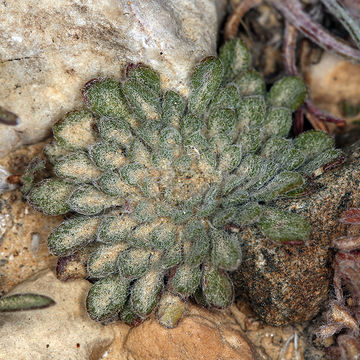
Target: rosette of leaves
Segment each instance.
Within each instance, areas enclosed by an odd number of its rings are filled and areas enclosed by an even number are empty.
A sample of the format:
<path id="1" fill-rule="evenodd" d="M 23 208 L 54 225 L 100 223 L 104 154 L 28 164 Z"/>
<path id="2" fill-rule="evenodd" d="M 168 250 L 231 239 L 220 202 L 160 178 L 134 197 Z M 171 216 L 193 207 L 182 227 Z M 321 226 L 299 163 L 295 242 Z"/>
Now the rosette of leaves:
<path id="1" fill-rule="evenodd" d="M 233 301 L 233 287 L 227 272 L 237 269 L 241 261 L 241 235 L 228 232 L 226 225 L 258 226 L 264 235 L 277 241 L 305 241 L 309 234 L 309 226 L 306 220 L 296 214 L 273 208 L 273 200 L 301 195 L 308 186 L 307 177 L 321 166 L 340 156 L 340 152 L 334 148 L 333 139 L 321 132 L 309 131 L 294 139 L 287 138 L 292 124 L 292 112 L 301 105 L 306 95 L 305 84 L 298 77 L 285 77 L 274 84 L 267 94 L 261 75 L 250 68 L 250 53 L 240 40 L 232 40 L 223 46 L 218 57 L 206 57 L 195 68 L 191 79 L 190 92 L 187 100 L 173 90 L 165 91 L 161 86 L 159 74 L 142 64 L 127 66 L 125 80 L 121 82 L 110 78 L 96 79 L 87 83 L 83 89 L 84 109 L 67 114 L 53 129 L 54 139 L 44 150 L 53 167 L 53 176 L 35 185 L 27 195 L 32 206 L 48 215 L 71 214 L 49 237 L 48 246 L 52 254 L 64 257 L 80 252 L 86 254 L 88 278 L 94 282 L 87 298 L 87 309 L 92 319 L 103 321 L 118 317 L 129 323 L 145 318 L 158 306 L 159 321 L 169 327 L 175 326 L 184 309 L 182 300 L 192 296 L 205 305 L 224 309 Z"/>

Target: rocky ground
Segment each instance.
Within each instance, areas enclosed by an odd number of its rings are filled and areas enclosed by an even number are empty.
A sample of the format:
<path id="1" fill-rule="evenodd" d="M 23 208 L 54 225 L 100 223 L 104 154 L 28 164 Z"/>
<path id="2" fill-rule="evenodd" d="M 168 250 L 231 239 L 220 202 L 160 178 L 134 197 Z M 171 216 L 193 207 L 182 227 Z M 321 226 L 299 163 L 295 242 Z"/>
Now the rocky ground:
<path id="1" fill-rule="evenodd" d="M 37 292 L 52 297 L 56 302 L 55 306 L 44 310 L 0 315 L 0 359 L 36 360 L 64 358 L 74 360 L 220 359 L 301 360 L 325 359 L 322 345 L 331 346 L 333 337 L 314 348 L 313 335 L 321 322 L 321 312 L 326 308 L 331 278 L 332 250 L 328 247 L 333 237 L 341 235 L 345 228 L 337 223 L 337 216 L 348 206 L 360 206 L 358 168 L 346 173 L 356 162 L 351 161 L 335 172 L 327 174 L 319 180 L 321 189 L 310 203 L 289 205 L 305 213 L 311 220 L 314 228 L 312 238 L 305 248 L 279 248 L 250 233 L 243 273 L 236 273 L 240 290 L 248 293 L 248 300 L 241 297 L 226 311 L 210 311 L 188 304 L 187 315 L 175 329 L 165 330 L 152 318 L 134 328 L 118 323 L 103 325 L 90 321 L 83 304 L 90 284 L 85 280 L 59 281 L 54 274 L 56 258 L 49 255 L 46 244 L 47 235 L 63 218 L 42 215 L 31 208 L 17 189 L 0 194 L 0 293 Z M 0 167 L 12 174 L 21 174 L 32 157 L 43 149 L 44 142 L 38 142 L 48 135 L 52 124 L 80 102 L 80 87 L 92 77 L 111 75 L 119 77 L 118 71 L 125 62 L 144 62 L 163 72 L 162 84 L 187 92 L 187 79 L 194 62 L 205 55 L 215 53 L 218 28 L 223 18 L 225 1 L 181 1 L 176 5 L 163 6 L 161 1 L 148 1 L 149 12 L 142 1 L 113 1 L 104 2 L 75 0 L 71 2 L 23 1 L 7 0 L 0 3 L 0 17 L 6 20 L 0 24 L 0 81 L 0 105 L 20 115 L 21 125 L 12 128 L 0 124 Z M 360 137 L 358 122 L 360 118 L 360 67 L 324 52 L 316 61 L 307 63 L 302 69 L 314 104 L 334 115 L 348 118 L 349 127 L 336 131 L 340 143 L 351 142 Z M 278 301 L 262 304 L 264 294 L 272 291 Z M 267 261 L 272 258 L 272 275 L 259 253 L 265 254 Z M 259 317 L 271 323 L 283 326 L 267 326 Z M 28 26 L 18 26 L 26 18 Z M 298 325 L 283 325 L 291 321 Z M 266 66 L 273 68 L 273 61 Z M 279 295 L 285 289 L 286 296 Z"/>

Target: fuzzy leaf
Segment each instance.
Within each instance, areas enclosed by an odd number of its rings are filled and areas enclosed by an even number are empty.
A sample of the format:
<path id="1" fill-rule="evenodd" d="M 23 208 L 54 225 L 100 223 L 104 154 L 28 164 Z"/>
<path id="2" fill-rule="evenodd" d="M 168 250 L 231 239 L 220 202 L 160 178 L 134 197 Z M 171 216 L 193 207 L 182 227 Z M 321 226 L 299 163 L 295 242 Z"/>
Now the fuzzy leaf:
<path id="1" fill-rule="evenodd" d="M 241 101 L 237 109 L 238 121 L 238 129 L 245 131 L 254 127 L 257 127 L 262 125 L 264 121 L 266 111 L 266 107 L 265 100 L 263 96 L 249 96 L 241 99 Z"/>
<path id="2" fill-rule="evenodd" d="M 258 203 L 254 202 L 251 202 L 240 208 L 236 216 L 235 223 L 241 225 L 251 225 L 257 223 L 260 219 L 261 214 L 262 212 L 262 208 Z"/>
<path id="3" fill-rule="evenodd" d="M 136 282 L 131 291 L 130 299 L 133 311 L 141 317 L 149 315 L 156 305 L 158 301 L 160 293 L 163 287 L 163 274 L 155 271 L 150 271 L 138 280 Z"/>
<path id="4" fill-rule="evenodd" d="M 150 239 L 152 247 L 153 248 L 157 250 L 164 250 L 168 248 L 170 248 L 175 245 L 176 239 L 176 228 L 173 224 L 169 223 L 165 223 L 158 226 L 150 233 Z"/>
<path id="5" fill-rule="evenodd" d="M 33 187 L 28 196 L 28 199 L 32 206 L 38 210 L 48 215 L 58 215 L 67 213 L 70 209 L 67 201 L 70 195 L 74 189 L 74 185 L 66 182 L 62 180 L 55 178 L 47 179 L 42 181 Z"/>
<path id="6" fill-rule="evenodd" d="M 212 220 L 212 223 L 214 227 L 218 228 L 222 228 L 226 225 L 232 222 L 237 212 L 236 208 L 230 206 L 226 208 L 217 212 L 216 213 Z M 239 203 L 241 202 L 249 196 L 246 193 L 244 197 L 239 196 L 235 193 L 232 198 L 228 198 L 226 202 L 235 203 Z"/>
<path id="7" fill-rule="evenodd" d="M 241 250 L 240 246 L 239 241 L 236 234 L 229 234 L 222 230 L 212 229 L 210 232 L 210 236 L 212 245 L 211 250 L 211 263 L 216 267 L 226 270 L 232 271 L 237 269 L 240 264 L 241 260 Z"/>
<path id="8" fill-rule="evenodd" d="M 94 215 L 99 213 L 105 209 L 112 206 L 114 204 L 111 198 L 96 188 L 92 185 L 80 185 L 73 191 L 67 202 L 70 209 L 80 214 L 85 215 Z M 118 200 L 118 205 L 122 204 L 122 200 Z"/>
<path id="9" fill-rule="evenodd" d="M 184 244 L 184 263 L 192 266 L 201 264 L 204 259 L 209 253 L 209 240 L 204 226 L 202 222 L 198 221 L 194 221 L 186 225 L 183 233 L 182 240 Z M 189 246 L 185 246 L 186 243 Z"/>
<path id="10" fill-rule="evenodd" d="M 27 167 L 25 171 L 21 177 L 20 180 L 22 182 L 21 191 L 23 195 L 26 195 L 31 189 L 33 187 L 36 174 L 42 170 L 45 169 L 46 164 L 44 160 L 43 160 L 38 156 L 34 158 L 33 159 Z"/>
<path id="11" fill-rule="evenodd" d="M 155 221 L 157 217 L 156 211 L 155 207 L 153 203 L 148 201 L 140 201 L 136 206 L 134 212 L 134 218 L 140 223 L 147 223 Z"/>
<path id="12" fill-rule="evenodd" d="M 220 270 L 213 266 L 209 265 L 205 265 L 203 270 L 202 287 L 202 291 L 205 299 L 207 303 L 217 308 L 226 308 L 232 304 L 234 295 L 233 286 L 229 277 L 226 273 Z"/>
<path id="13" fill-rule="evenodd" d="M 185 103 L 183 98 L 177 93 L 173 91 L 167 91 L 164 96 L 162 108 L 162 118 L 165 123 L 170 125 L 178 129 L 180 125 L 180 121 L 185 111 Z"/>
<path id="14" fill-rule="evenodd" d="M 212 99 L 220 84 L 222 79 L 223 73 L 223 67 L 221 62 L 218 58 L 214 57 L 209 57 L 202 60 L 199 65 L 196 66 L 195 70 L 191 79 L 191 92 L 189 98 L 189 109 L 194 115 L 201 116 L 205 111 L 207 106 Z"/>
<path id="15" fill-rule="evenodd" d="M 98 240 L 102 242 L 112 244 L 124 241 L 128 238 L 132 231 L 138 224 L 134 218 L 127 214 L 123 214 L 120 216 L 108 216 L 104 217 L 100 224 L 99 229 L 98 236 Z"/>
<path id="16" fill-rule="evenodd" d="M 147 167 L 150 166 L 151 154 L 149 150 L 146 147 L 139 139 L 135 139 L 131 145 L 130 148 L 128 155 L 128 159 L 133 162 L 137 162 L 142 165 Z"/>
<path id="17" fill-rule="evenodd" d="M 334 147 L 334 139 L 323 132 L 319 131 L 312 130 L 310 131 L 304 132 L 294 139 L 294 146 L 303 153 L 306 159 L 310 159 L 315 157 L 316 155 L 324 152 Z"/>
<path id="18" fill-rule="evenodd" d="M 197 132 L 201 130 L 203 126 L 203 122 L 200 119 L 200 118 L 191 114 L 187 114 L 181 119 L 180 124 L 180 130 L 183 137 L 186 138 L 193 134 L 193 133 Z"/>
<path id="19" fill-rule="evenodd" d="M 157 316 L 159 323 L 163 326 L 167 328 L 173 328 L 177 326 L 179 322 L 183 317 L 186 311 L 186 303 L 180 298 L 169 293 L 164 293 L 160 299 L 159 308 L 157 312 Z"/>
<path id="20" fill-rule="evenodd" d="M 208 118 L 208 122 L 209 136 L 214 136 L 221 133 L 229 134 L 230 135 L 233 131 L 237 120 L 236 115 L 234 111 L 230 109 L 217 109 L 210 113 Z"/>
<path id="21" fill-rule="evenodd" d="M 250 183 L 251 184 L 258 179 L 258 175 L 261 171 L 261 167 L 264 163 L 262 158 L 258 155 L 248 154 L 243 160 L 238 168 L 235 173 L 238 177 L 242 179 L 242 184 Z"/>
<path id="22" fill-rule="evenodd" d="M 145 170 L 144 166 L 136 162 L 132 163 L 129 163 L 125 165 L 120 169 L 120 173 L 122 177 L 128 185 L 138 185 L 142 179 L 143 179 L 145 174 Z"/>
<path id="23" fill-rule="evenodd" d="M 159 140 L 160 136 L 159 135 L 162 128 L 162 124 L 157 122 L 150 122 L 148 123 L 142 124 L 142 126 L 137 129 L 136 130 L 137 136 L 148 146 L 153 149 L 154 149 L 158 148 L 159 144 Z"/>
<path id="24" fill-rule="evenodd" d="M 224 68 L 224 79 L 229 80 L 235 77 L 245 70 L 250 66 L 251 60 L 251 55 L 245 44 L 241 39 L 238 38 L 227 41 L 220 49 L 219 53 L 219 57 L 223 64 Z"/>
<path id="25" fill-rule="evenodd" d="M 134 66 L 128 66 L 127 73 L 128 78 L 134 79 L 134 80 L 138 81 L 152 90 L 157 93 L 159 93 L 161 89 L 160 81 L 160 77 L 158 73 L 149 67 L 142 64 L 138 64 Z"/>
<path id="26" fill-rule="evenodd" d="M 70 154 L 71 150 L 65 148 L 56 141 L 54 139 L 51 143 L 47 144 L 44 148 L 44 152 L 48 159 L 51 164 L 55 164 L 58 159 L 65 155 Z"/>
<path id="27" fill-rule="evenodd" d="M 86 304 L 87 310 L 92 320 L 103 321 L 112 317 L 120 311 L 124 305 L 128 294 L 129 281 L 118 275 L 112 275 L 98 281 L 91 287 L 87 297 Z"/>
<path id="28" fill-rule="evenodd" d="M 166 270 L 172 268 L 177 265 L 182 261 L 182 249 L 181 245 L 177 242 L 175 245 L 170 248 L 169 248 L 163 252 L 162 256 L 158 264 L 158 267 L 163 270 Z"/>
<path id="29" fill-rule="evenodd" d="M 313 158 L 305 164 L 302 165 L 299 169 L 302 173 L 310 175 L 313 174 L 317 175 L 316 174 L 316 170 L 325 165 L 330 163 L 336 159 L 342 156 L 343 156 L 343 152 L 341 150 L 332 148 L 333 149 L 328 149 Z"/>
<path id="30" fill-rule="evenodd" d="M 132 308 L 130 300 L 128 300 L 123 307 L 120 313 L 120 320 L 131 326 L 135 326 L 142 322 L 143 319 L 137 314 L 136 314 Z"/>
<path id="31" fill-rule="evenodd" d="M 206 138 L 203 134 L 199 132 L 195 132 L 186 139 L 184 144 L 187 148 L 190 155 L 197 156 L 202 153 L 207 152 L 205 151 L 209 149 L 209 144 Z"/>
<path id="32" fill-rule="evenodd" d="M 88 260 L 87 265 L 87 273 L 90 278 L 101 278 L 117 272 L 117 259 L 120 253 L 128 248 L 128 245 L 125 243 L 118 243 L 113 245 L 102 245 L 97 248 L 91 255 Z"/>
<path id="33" fill-rule="evenodd" d="M 54 167 L 54 171 L 55 175 L 66 180 L 70 182 L 77 183 L 90 183 L 94 181 L 101 176 L 101 172 L 92 162 L 86 153 L 80 151 L 71 153 L 62 157 L 55 163 Z"/>
<path id="34" fill-rule="evenodd" d="M 78 216 L 65 221 L 59 225 L 56 229 L 52 231 L 48 238 L 48 247 L 51 253 L 58 256 L 65 256 L 73 254 L 77 250 L 87 244 L 91 241 L 95 240 L 100 222 L 100 217 L 92 217 Z"/>
<path id="35" fill-rule="evenodd" d="M 132 142 L 134 138 L 129 125 L 125 120 L 121 119 L 114 119 L 102 117 L 97 124 L 100 136 L 105 141 L 112 144 L 116 144 L 119 146 L 129 146 Z"/>
<path id="36" fill-rule="evenodd" d="M 147 86 L 143 83 L 135 79 L 128 79 L 124 84 L 123 88 L 125 95 L 131 104 L 136 115 L 144 122 L 145 120 L 150 121 L 159 121 L 161 117 L 160 102 L 160 94 L 154 91 Z"/>
<path id="37" fill-rule="evenodd" d="M 194 266 L 183 264 L 177 267 L 176 271 L 174 275 L 171 279 L 171 291 L 175 293 L 185 297 L 189 296 L 195 292 L 200 283 L 201 277 L 202 272 L 199 266 Z"/>
<path id="38" fill-rule="evenodd" d="M 299 78 L 294 76 L 289 76 L 281 79 L 276 82 L 272 87 L 267 95 L 267 101 L 271 106 L 278 107 L 285 107 L 289 109 L 293 112 L 303 103 L 307 94 L 306 86 L 304 82 Z"/>
<path id="39" fill-rule="evenodd" d="M 223 203 L 226 208 L 224 210 L 220 211 L 215 215 L 214 220 L 214 226 L 219 227 L 223 226 L 231 222 L 234 218 L 234 211 L 236 211 L 230 207 L 232 207 L 243 203 L 249 199 L 249 192 L 245 190 L 241 187 L 240 187 L 234 191 L 223 200 Z"/>
<path id="40" fill-rule="evenodd" d="M 217 110 L 218 109 L 230 109 L 234 110 L 237 108 L 239 101 L 240 95 L 237 87 L 233 84 L 227 84 L 226 86 L 220 87 L 210 105 L 209 110 L 210 116 L 212 112 Z"/>
<path id="41" fill-rule="evenodd" d="M 179 156 L 180 146 L 182 139 L 182 138 L 179 132 L 174 128 L 170 126 L 161 130 L 160 135 L 160 139 L 159 146 L 170 151 L 172 155 L 172 156 L 176 157 Z"/>
<path id="42" fill-rule="evenodd" d="M 109 170 L 118 169 L 126 163 L 126 158 L 123 150 L 119 145 L 115 143 L 103 142 L 98 142 L 89 148 L 89 153 L 92 160 L 100 170 Z"/>
<path id="43" fill-rule="evenodd" d="M 309 238 L 310 230 L 310 226 L 306 219 L 301 216 L 301 215 L 293 213 L 272 208 L 267 208 L 263 212 L 260 221 L 258 225 L 263 234 L 269 238 L 273 240 L 282 242 L 287 241 L 304 241 Z"/>
<path id="44" fill-rule="evenodd" d="M 216 154 L 217 155 L 221 154 L 222 150 L 222 149 L 233 144 L 233 142 L 231 134 L 221 133 L 216 133 L 210 138 L 209 142 L 210 148 L 214 155 Z M 216 158 L 215 161 L 215 167 L 217 162 L 216 163 Z"/>
<path id="45" fill-rule="evenodd" d="M 83 90 L 83 95 L 87 106 L 89 110 L 101 116 L 120 118 L 131 118 L 130 112 L 121 88 L 121 84 L 113 79 L 108 78 L 106 79 L 96 79 L 91 81 L 86 84 Z"/>
<path id="46" fill-rule="evenodd" d="M 267 112 L 264 124 L 264 131 L 267 136 L 275 136 L 284 137 L 288 136 L 290 130 L 292 125 L 292 115 L 290 110 L 286 108 L 282 107 L 272 107 Z"/>
<path id="47" fill-rule="evenodd" d="M 279 137 L 271 137 L 271 138 L 267 140 L 267 141 L 262 148 L 261 152 L 261 156 L 262 156 L 268 159 L 277 159 L 277 157 L 282 155 L 283 154 L 288 152 L 292 146 L 291 140 Z"/>
<path id="48" fill-rule="evenodd" d="M 72 150 L 84 150 L 90 145 L 96 143 L 97 137 L 95 130 L 94 131 L 95 120 L 92 114 L 88 111 L 83 110 L 69 113 L 59 122 L 53 127 L 53 131 L 54 137 L 64 148 Z"/>
<path id="49" fill-rule="evenodd" d="M 219 194 L 220 190 L 219 186 L 214 186 L 210 187 L 204 198 L 202 203 L 197 212 L 197 216 L 202 217 L 207 217 L 213 214 L 215 211 L 217 207 L 218 203 L 217 197 Z"/>
<path id="50" fill-rule="evenodd" d="M 240 132 L 240 133 L 236 142 L 236 143 L 241 147 L 243 154 L 247 154 L 254 153 L 260 148 L 262 141 L 264 137 L 262 129 L 256 127 L 246 132 Z"/>
<path id="51" fill-rule="evenodd" d="M 253 70 L 249 70 L 243 72 L 233 79 L 234 84 L 237 86 L 240 96 L 263 95 L 265 94 L 266 87 L 265 82 L 262 77 L 259 73 Z"/>
<path id="52" fill-rule="evenodd" d="M 229 145 L 229 146 L 225 148 L 220 156 L 218 169 L 222 172 L 224 173 L 229 172 L 231 172 L 236 169 L 239 165 L 241 161 L 242 157 L 242 151 L 240 147 L 236 145 Z"/>
<path id="53" fill-rule="evenodd" d="M 273 179 L 268 184 L 253 195 L 255 199 L 266 201 L 270 201 L 287 193 L 291 191 L 295 190 L 304 186 L 306 182 L 302 175 L 296 172 L 284 171 L 279 174 Z"/>
<path id="54" fill-rule="evenodd" d="M 135 279 L 141 277 L 147 270 L 150 263 L 150 259 L 151 253 L 147 250 L 143 249 L 131 248 L 126 250 L 122 251 L 118 258 L 117 263 L 119 270 L 121 275 L 128 279 Z"/>

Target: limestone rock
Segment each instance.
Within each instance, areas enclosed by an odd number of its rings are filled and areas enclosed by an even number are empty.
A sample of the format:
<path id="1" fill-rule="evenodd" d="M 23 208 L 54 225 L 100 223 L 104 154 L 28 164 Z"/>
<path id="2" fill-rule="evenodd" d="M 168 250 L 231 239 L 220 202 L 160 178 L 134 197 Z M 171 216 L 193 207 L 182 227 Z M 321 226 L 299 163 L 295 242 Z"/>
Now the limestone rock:
<path id="1" fill-rule="evenodd" d="M 156 0 L 143 1 L 139 0 L 82 1 L 58 0 L 25 0 L 20 2 L 15 0 L 7 0 L 0 3 L 0 81 L 2 85 L 0 89 L 0 105 L 18 115 L 22 123 L 15 127 L 0 126 L 0 158 L 19 145 L 33 143 L 45 137 L 49 132 L 52 124 L 67 112 L 79 106 L 81 101 L 80 89 L 89 80 L 95 77 L 111 76 L 121 78 L 120 69 L 127 63 L 142 62 L 161 72 L 164 86 L 176 89 L 186 94 L 188 77 L 195 63 L 205 56 L 215 53 L 218 28 L 226 2 L 225 0 L 186 0 L 171 2 Z"/>
<path id="2" fill-rule="evenodd" d="M 57 304 L 47 309 L 1 314 L 0 321 L 0 359 L 34 360 L 55 359 L 66 359 L 77 360 L 98 359 L 104 352 L 113 340 L 114 334 L 112 329 L 90 320 L 85 309 L 84 300 L 90 284 L 84 280 L 78 280 L 71 282 L 62 282 L 56 279 L 55 275 L 49 270 L 45 270 L 14 288 L 9 294 L 32 292 L 50 296 Z"/>
<path id="3" fill-rule="evenodd" d="M 106 359 L 115 360 L 153 360 L 157 359 L 176 360 L 186 360 L 190 359 L 203 360 L 215 360 L 219 359 L 226 360 L 264 360 L 268 358 L 260 355 L 235 321 L 228 312 L 213 312 L 190 305 L 188 315 L 184 317 L 176 328 L 172 329 L 167 329 L 158 324 L 156 319 L 152 318 L 146 321 L 137 327 L 130 329 L 125 339 L 123 336 L 117 336 L 115 341 L 109 350 Z M 117 332 L 123 335 L 124 327 L 120 324 Z"/>

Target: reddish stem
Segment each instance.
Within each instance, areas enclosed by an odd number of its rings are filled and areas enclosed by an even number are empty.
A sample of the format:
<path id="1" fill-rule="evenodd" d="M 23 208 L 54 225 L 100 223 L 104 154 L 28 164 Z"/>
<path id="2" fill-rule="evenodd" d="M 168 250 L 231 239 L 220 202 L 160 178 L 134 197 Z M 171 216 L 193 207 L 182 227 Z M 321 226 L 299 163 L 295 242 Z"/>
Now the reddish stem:
<path id="1" fill-rule="evenodd" d="M 346 125 L 346 121 L 343 119 L 338 118 L 334 116 L 329 115 L 318 109 L 311 101 L 312 100 L 306 99 L 305 102 L 306 108 L 315 116 L 321 121 L 327 122 L 334 123 L 338 126 L 341 127 Z"/>
<path id="2" fill-rule="evenodd" d="M 360 61 L 360 51 L 348 45 L 343 41 L 334 37 L 326 30 L 322 26 L 311 19 L 311 17 L 303 11 L 300 1 L 294 0 L 268 0 L 274 7 L 280 11 L 287 20 L 307 37 L 322 48 L 328 51 L 332 51 L 354 62 L 359 63 Z"/>
<path id="3" fill-rule="evenodd" d="M 296 51 L 296 47 L 297 31 L 295 27 L 287 21 L 285 21 L 285 26 L 283 46 L 284 65 L 286 70 L 289 75 L 297 75 L 296 61 L 295 56 Z"/>
<path id="4" fill-rule="evenodd" d="M 296 110 L 295 115 L 294 128 L 294 132 L 296 136 L 303 132 L 304 130 L 304 111 L 303 107 L 300 107 L 300 108 Z"/>

